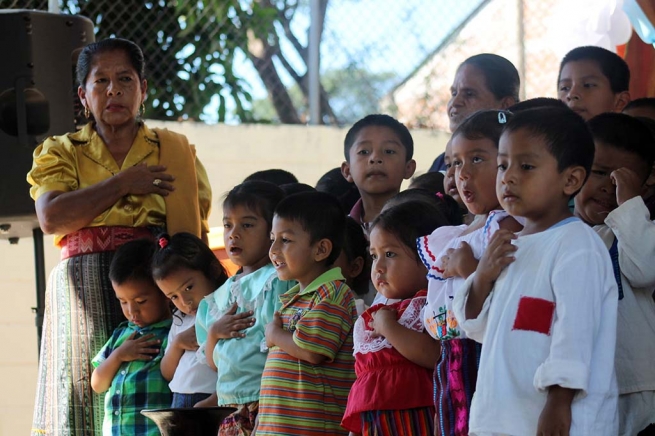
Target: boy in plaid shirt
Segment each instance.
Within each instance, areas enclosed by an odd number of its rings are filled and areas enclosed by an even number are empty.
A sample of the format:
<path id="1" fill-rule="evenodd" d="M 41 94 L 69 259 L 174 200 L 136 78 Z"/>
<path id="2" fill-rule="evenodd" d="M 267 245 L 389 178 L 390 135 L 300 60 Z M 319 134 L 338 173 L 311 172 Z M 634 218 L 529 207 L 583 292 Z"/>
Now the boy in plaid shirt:
<path id="1" fill-rule="evenodd" d="M 172 398 L 168 383 L 161 374 L 160 363 L 163 356 L 171 323 L 171 314 L 166 297 L 158 288 L 152 278 L 150 266 L 155 247 L 153 242 L 143 239 L 126 243 L 118 249 L 111 263 L 109 276 L 127 321 L 120 324 L 114 331 L 112 336 L 92 361 L 94 368 L 91 379 L 91 386 L 96 393 L 106 392 L 103 428 L 103 436 L 134 435 L 160 435 L 155 423 L 139 413 L 142 409 L 169 408 Z"/>

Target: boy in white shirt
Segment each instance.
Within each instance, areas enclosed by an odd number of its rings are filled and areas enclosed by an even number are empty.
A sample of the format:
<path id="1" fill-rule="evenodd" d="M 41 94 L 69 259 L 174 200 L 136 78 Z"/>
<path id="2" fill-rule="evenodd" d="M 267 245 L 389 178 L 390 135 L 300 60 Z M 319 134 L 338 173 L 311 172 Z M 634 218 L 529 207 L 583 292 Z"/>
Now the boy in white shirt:
<path id="1" fill-rule="evenodd" d="M 594 138 L 596 150 L 590 178 L 575 199 L 575 214 L 593 228 L 603 241 L 611 256 L 619 292 L 616 353 L 615 361 L 619 394 L 619 434 L 633 436 L 655 422 L 655 304 L 652 295 L 655 284 L 655 223 L 650 220 L 649 212 L 641 196 L 655 157 L 655 142 L 649 129 L 640 120 L 624 114 L 606 113 L 593 118 L 587 123 Z"/>
<path id="2" fill-rule="evenodd" d="M 501 205 L 511 215 L 525 219 L 524 229 L 517 235 L 505 230 L 496 232 L 481 259 L 475 273 L 468 278 L 462 291 L 455 294 L 454 311 L 457 319 L 467 335 L 483 344 L 476 392 L 473 399 L 469 427 L 471 435 L 505 434 L 518 436 L 531 435 L 617 435 L 617 389 L 614 367 L 618 294 L 609 257 L 603 244 L 591 229 L 570 213 L 567 203 L 583 186 L 593 162 L 594 148 L 593 140 L 581 117 L 565 108 L 538 108 L 518 113 L 509 121 L 500 141 L 496 190 Z"/>

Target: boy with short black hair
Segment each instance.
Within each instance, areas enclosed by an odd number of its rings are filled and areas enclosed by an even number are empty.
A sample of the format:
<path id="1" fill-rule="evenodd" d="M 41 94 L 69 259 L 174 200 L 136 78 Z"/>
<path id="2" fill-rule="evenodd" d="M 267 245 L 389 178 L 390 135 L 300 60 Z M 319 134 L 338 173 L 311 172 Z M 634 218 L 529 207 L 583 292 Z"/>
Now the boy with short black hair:
<path id="1" fill-rule="evenodd" d="M 561 61 L 558 77 L 558 98 L 586 120 L 604 112 L 621 112 L 630 100 L 629 88 L 630 78 L 630 71 L 626 62 L 618 55 L 601 47 L 589 46 L 583 46 L 574 49 L 567 53 Z"/>
<path id="2" fill-rule="evenodd" d="M 105 396 L 105 412 L 103 427 L 103 436 L 136 435 L 156 436 L 160 433 L 155 423 L 141 414 L 142 409 L 170 408 L 172 397 L 167 381 L 161 374 L 160 363 L 163 356 L 171 323 L 171 313 L 167 297 L 156 285 L 152 277 L 151 264 L 155 248 L 154 242 L 146 239 L 127 242 L 117 250 L 111 263 L 109 276 L 126 320 L 115 329 L 111 337 L 92 361 L 94 368 L 91 378 L 91 386 L 96 393 L 108 391 Z"/>
<path id="3" fill-rule="evenodd" d="M 341 168 L 343 176 L 350 182 L 354 182 L 360 192 L 361 198 L 350 211 L 349 215 L 366 228 L 379 214 L 386 201 L 398 193 L 403 179 L 408 179 L 415 173 L 416 163 L 412 158 L 413 154 L 413 140 L 409 131 L 404 125 L 389 115 L 374 114 L 369 115 L 355 123 L 347 133 L 344 142 L 344 152 L 345 160 L 342 164 Z"/>
<path id="4" fill-rule="evenodd" d="M 345 409 L 349 390 L 355 379 L 352 328 L 357 317 L 354 294 L 347 286 L 339 268 L 332 267 L 342 248 L 345 229 L 345 215 L 337 199 L 326 193 L 313 192 L 292 195 L 281 201 L 276 208 L 271 233 L 270 258 L 281 280 L 295 280 L 299 283 L 281 296 L 282 306 L 272 322 L 267 325 L 265 336 L 269 352 L 262 378 L 257 431 L 257 436 L 280 435 L 348 434 L 340 425 Z"/>
<path id="5" fill-rule="evenodd" d="M 651 295 L 655 285 L 655 223 L 650 220 L 649 212 L 640 195 L 649 176 L 655 156 L 655 141 L 648 128 L 638 120 L 627 115 L 606 113 L 593 118 L 587 123 L 594 138 L 596 150 L 590 178 L 575 199 L 575 214 L 592 227 L 601 238 L 610 254 L 619 291 L 616 353 L 615 362 L 619 393 L 619 435 L 635 435 L 655 422 L 655 319 L 655 303 Z"/>
<path id="6" fill-rule="evenodd" d="M 524 218 L 524 229 L 517 235 L 502 228 L 493 235 L 474 273 L 455 296 L 453 306 L 459 324 L 469 337 L 483 344 L 476 390 L 472 404 L 469 431 L 473 434 L 549 435 L 616 435 L 618 430 L 617 413 L 617 388 L 614 366 L 618 294 L 610 260 L 602 243 L 595 233 L 569 211 L 568 202 L 583 187 L 593 161 L 594 142 L 583 120 L 566 108 L 539 108 L 519 112 L 510 119 L 500 139 L 496 191 L 501 205 L 510 215 Z"/>
<path id="7" fill-rule="evenodd" d="M 651 97 L 644 97 L 646 98 L 641 98 L 630 101 L 624 108 L 622 112 L 631 116 L 636 117 L 640 117 L 649 118 L 655 120 L 655 98 Z"/>

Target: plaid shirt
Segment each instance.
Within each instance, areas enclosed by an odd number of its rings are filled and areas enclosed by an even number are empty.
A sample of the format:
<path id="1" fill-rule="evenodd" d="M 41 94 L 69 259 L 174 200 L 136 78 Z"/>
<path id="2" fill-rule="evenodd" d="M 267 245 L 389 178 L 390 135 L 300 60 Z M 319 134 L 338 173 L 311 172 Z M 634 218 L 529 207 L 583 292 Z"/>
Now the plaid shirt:
<path id="1" fill-rule="evenodd" d="M 170 319 L 139 329 L 136 325 L 126 322 L 121 323 L 114 331 L 111 337 L 92 361 L 94 368 L 99 366 L 103 361 L 135 331 L 143 335 L 153 333 L 161 342 L 160 352 L 156 357 L 148 361 L 139 360 L 122 363 L 112 382 L 111 386 L 105 397 L 105 414 L 103 424 L 103 435 L 146 435 L 159 436 L 160 432 L 154 422 L 139 413 L 142 409 L 170 408 L 172 397 L 167 381 L 161 376 L 160 363 L 163 356 L 171 323 Z"/>

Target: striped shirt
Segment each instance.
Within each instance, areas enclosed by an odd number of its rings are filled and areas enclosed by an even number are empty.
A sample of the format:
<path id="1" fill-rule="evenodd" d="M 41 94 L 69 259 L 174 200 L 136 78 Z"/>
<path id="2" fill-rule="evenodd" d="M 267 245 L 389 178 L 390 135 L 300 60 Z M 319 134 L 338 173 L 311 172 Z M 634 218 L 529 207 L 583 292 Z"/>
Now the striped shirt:
<path id="1" fill-rule="evenodd" d="M 172 321 L 168 319 L 139 329 L 136 325 L 130 322 L 123 322 L 114 331 L 111 337 L 92 361 L 92 365 L 96 368 L 109 357 L 111 353 L 128 339 L 130 335 L 136 331 L 142 335 L 155 334 L 155 338 L 161 341 L 160 353 L 151 360 L 138 360 L 122 363 L 112 382 L 110 388 L 105 395 L 105 415 L 103 423 L 103 435 L 108 436 L 132 435 L 153 436 L 161 434 L 154 422 L 139 413 L 142 409 L 170 408 L 172 397 L 168 384 L 161 374 L 160 365 L 167 343 L 167 338 Z"/>
<path id="2" fill-rule="evenodd" d="M 340 426 L 345 409 L 349 391 L 355 379 L 352 328 L 357 317 L 354 295 L 345 282 L 339 268 L 334 268 L 318 277 L 301 292 L 298 284 L 280 297 L 282 304 L 281 315 L 284 329 L 293 332 L 294 343 L 301 348 L 325 356 L 328 360 L 317 366 L 293 357 L 278 347 L 271 347 L 263 372 L 260 399 L 258 436 L 277 435 L 336 435 L 349 433 Z"/>

